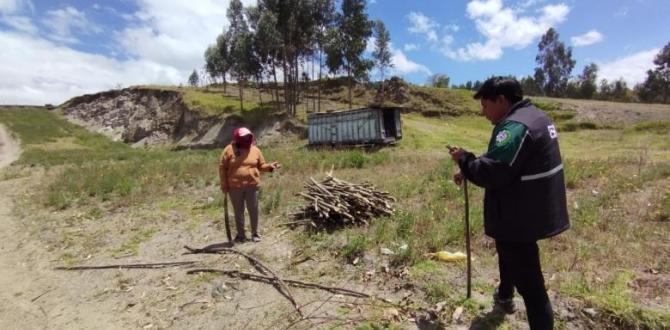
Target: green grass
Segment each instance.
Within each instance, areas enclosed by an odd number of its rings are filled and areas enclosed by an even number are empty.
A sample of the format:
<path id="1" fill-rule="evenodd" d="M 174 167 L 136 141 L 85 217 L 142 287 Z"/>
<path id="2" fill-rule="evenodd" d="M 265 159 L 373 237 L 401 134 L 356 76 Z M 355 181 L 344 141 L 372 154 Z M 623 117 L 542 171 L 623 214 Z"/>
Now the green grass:
<path id="1" fill-rule="evenodd" d="M 482 117 L 476 116 L 469 116 L 451 117 L 445 120 L 433 118 L 425 118 L 415 114 L 403 115 L 403 123 L 404 135 L 400 143 L 400 148 L 415 150 L 428 150 L 440 152 L 446 152 L 446 144 L 463 147 L 474 152 L 483 153 L 485 149 L 492 127 L 488 121 Z"/>
<path id="2" fill-rule="evenodd" d="M 655 215 L 655 219 L 659 221 L 670 221 L 670 186 L 665 189 L 660 201 L 660 205 L 657 210 Z"/>
<path id="3" fill-rule="evenodd" d="M 427 276 L 433 275 L 441 270 L 441 265 L 436 261 L 428 259 L 424 259 L 414 264 L 410 269 L 410 275 L 414 278 L 418 279 L 422 279 Z"/>
<path id="4" fill-rule="evenodd" d="M 212 91 L 211 92 L 203 89 L 186 88 L 188 89 L 183 89 L 184 92 L 183 99 L 186 105 L 192 110 L 199 111 L 208 115 L 217 115 L 239 113 L 240 111 L 240 99 Z M 248 100 L 243 101 L 244 110 L 246 111 L 258 108 L 258 104 Z"/>
<path id="5" fill-rule="evenodd" d="M 55 113 L 40 109 L 2 109 L 0 113 L 0 122 L 6 124 L 11 131 L 17 135 L 21 142 L 23 151 L 17 164 L 24 165 L 34 165 L 51 166 L 65 164 L 80 164 L 88 162 L 105 161 L 119 161 L 131 159 L 141 159 L 167 157 L 167 153 L 162 152 L 146 151 L 134 149 L 123 143 L 111 141 L 101 134 L 92 133 L 81 127 L 70 123 Z"/>
<path id="6" fill-rule="evenodd" d="M 468 90 L 441 88 L 425 87 L 412 85 L 410 88 L 410 96 L 409 107 L 415 109 L 424 114 L 432 117 L 439 116 L 457 116 L 467 114 L 477 114 L 481 111 L 479 101 L 472 99 L 473 92 Z"/>
<path id="7" fill-rule="evenodd" d="M 428 283 L 423 286 L 423 289 L 429 302 L 433 304 L 442 301 L 449 300 L 454 293 L 454 288 L 451 287 L 450 284 L 443 282 L 434 282 L 432 283 Z"/>
<path id="8" fill-rule="evenodd" d="M 132 255 L 136 255 L 139 251 L 139 247 L 141 243 L 145 242 L 152 238 L 159 230 L 152 228 L 139 230 L 131 236 L 128 241 L 124 242 L 121 246 L 116 249 L 112 251 L 112 256 L 116 257 L 120 257 Z"/>
<path id="9" fill-rule="evenodd" d="M 562 108 L 560 104 L 546 100 L 536 99 L 538 98 L 533 98 L 531 101 L 532 104 L 538 108 L 539 108 L 549 113 L 556 112 L 562 112 L 566 111 L 566 110 Z"/>
<path id="10" fill-rule="evenodd" d="M 357 183 L 368 181 L 398 198 L 394 216 L 373 219 L 368 227 L 349 228 L 332 232 L 297 232 L 292 243 L 307 256 L 329 259 L 337 249 L 336 262 L 346 262 L 364 254 L 378 254 L 380 246 L 392 249 L 397 254 L 383 258 L 395 266 L 409 266 L 411 280 L 418 282 L 430 301 L 446 300 L 461 305 L 462 288 L 444 276 L 450 266 L 426 259 L 423 254 L 440 250 L 455 251 L 463 249 L 463 191 L 450 181 L 456 169 L 446 153 L 445 144 L 459 145 L 481 155 L 484 151 L 493 126 L 481 116 L 428 118 L 418 114 L 403 115 L 404 139 L 395 147 L 368 151 L 356 149 L 307 149 L 303 140 L 292 137 L 263 149 L 266 160 L 276 160 L 285 165 L 279 172 L 264 175 L 260 201 L 263 217 L 284 218 L 303 203 L 295 194 L 304 190 L 303 184 L 310 176 L 320 180 L 332 167 L 337 178 Z M 613 212 L 624 198 L 670 176 L 670 142 L 651 130 L 629 128 L 561 131 L 561 143 L 567 183 L 571 195 L 570 214 L 573 228 L 565 234 L 543 243 L 543 265 L 548 273 L 560 275 L 550 286 L 563 294 L 583 300 L 631 322 L 663 326 L 668 314 L 655 314 L 640 307 L 619 283 L 601 274 L 606 281 L 593 284 L 586 273 L 636 272 L 642 264 L 661 268 L 665 258 L 646 255 L 668 231 L 654 221 L 632 221 Z M 26 150 L 41 151 L 20 164 L 56 166 L 45 173 L 36 194 L 48 207 L 81 210 L 93 221 L 114 207 L 127 207 L 129 211 L 141 209 L 160 214 L 179 209 L 190 213 L 192 226 L 221 216 L 222 202 L 220 195 L 214 195 L 214 201 L 205 203 L 202 199 L 218 191 L 216 167 L 219 151 L 197 151 L 137 150 L 88 132 L 44 111 L 0 112 L 0 119 L 21 137 Z M 470 185 L 470 216 L 474 249 L 479 269 L 496 273 L 494 251 L 484 245 L 482 218 L 482 189 Z M 157 233 L 141 227 L 112 251 L 116 256 L 137 253 L 141 244 Z M 666 191 L 659 199 L 658 214 L 670 214 L 670 193 Z M 71 246 L 83 238 L 74 232 L 62 237 L 64 246 Z M 260 120 L 267 112 L 252 110 L 237 115 Z M 493 284 L 478 274 L 483 289 L 488 292 Z M 65 249 L 64 259 L 73 259 L 78 255 Z M 402 244 L 409 246 L 406 250 L 397 249 Z M 569 270 L 574 257 L 576 268 Z M 623 294 L 623 298 L 616 298 L 616 291 Z M 562 116 L 564 110 L 552 110 Z"/>
<path id="11" fill-rule="evenodd" d="M 559 132 L 571 132 L 579 130 L 590 130 L 599 129 L 598 125 L 592 122 L 584 121 L 574 121 L 570 120 L 558 124 L 558 128 Z"/>
<path id="12" fill-rule="evenodd" d="M 612 168 L 616 166 L 615 162 L 603 160 L 591 160 L 571 159 L 564 160 L 564 166 L 566 187 L 570 189 L 577 188 L 582 181 L 600 178 L 608 173 Z"/>
<path id="13" fill-rule="evenodd" d="M 649 132 L 657 134 L 663 134 L 667 135 L 670 134 L 670 121 L 666 120 L 662 120 L 660 121 L 650 121 L 640 122 L 634 125 L 633 128 L 636 131 Z"/>
<path id="14" fill-rule="evenodd" d="M 614 320 L 608 319 L 606 315 L 604 322 L 614 322 L 615 325 L 627 328 L 635 328 L 664 329 L 670 327 L 670 314 L 647 309 L 639 307 L 632 297 L 631 289 L 628 284 L 634 279 L 634 275 L 628 271 L 619 272 L 611 281 L 598 281 L 588 277 L 584 276 L 566 283 L 562 289 L 567 293 L 573 296 L 579 297 L 605 311 L 610 317 L 614 316 Z"/>
<path id="15" fill-rule="evenodd" d="M 126 206 L 148 201 L 154 198 L 167 195 L 173 190 L 187 187 L 202 188 L 216 183 L 218 175 L 213 169 L 217 165 L 216 152 L 179 152 L 156 158 L 149 158 L 130 160 L 123 162 L 93 162 L 67 167 L 53 182 L 49 182 L 44 191 L 44 201 L 47 206 L 64 209 L 74 205 L 85 205 L 94 200 L 109 202 L 116 206 Z"/>
<path id="16" fill-rule="evenodd" d="M 340 255 L 348 261 L 350 262 L 358 257 L 362 257 L 363 253 L 365 252 L 369 245 L 369 240 L 366 234 L 354 234 L 353 235 L 347 234 L 347 241 L 340 251 Z"/>

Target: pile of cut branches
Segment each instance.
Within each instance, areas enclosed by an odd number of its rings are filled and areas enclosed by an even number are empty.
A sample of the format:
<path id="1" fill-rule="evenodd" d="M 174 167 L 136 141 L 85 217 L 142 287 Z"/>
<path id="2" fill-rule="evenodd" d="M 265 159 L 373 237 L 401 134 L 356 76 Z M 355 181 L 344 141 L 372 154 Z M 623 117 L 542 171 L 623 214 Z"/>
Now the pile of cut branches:
<path id="1" fill-rule="evenodd" d="M 392 204 L 396 200 L 387 192 L 378 190 L 370 183 L 357 184 L 338 179 L 329 175 L 320 183 L 310 177 L 306 184 L 306 192 L 297 193 L 308 202 L 303 206 L 301 211 L 293 214 L 294 224 L 307 223 L 318 229 L 355 225 L 367 225 L 369 220 L 375 217 L 392 215 L 394 211 Z"/>

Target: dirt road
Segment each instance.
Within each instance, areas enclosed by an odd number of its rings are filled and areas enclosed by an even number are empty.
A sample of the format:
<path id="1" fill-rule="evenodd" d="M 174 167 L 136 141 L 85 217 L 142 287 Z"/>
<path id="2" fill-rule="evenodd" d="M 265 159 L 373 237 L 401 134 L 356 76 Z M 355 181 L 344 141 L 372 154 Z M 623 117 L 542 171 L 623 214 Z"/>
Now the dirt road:
<path id="1" fill-rule="evenodd" d="M 86 302 L 73 288 L 86 279 L 73 279 L 71 274 L 58 273 L 53 270 L 54 266 L 46 249 L 33 239 L 24 222 L 32 219 L 22 219 L 14 214 L 14 201 L 22 195 L 32 179 L 28 177 L 14 179 L 0 181 L 0 329 L 54 329 L 58 328 L 83 329 L 106 328 L 121 328 L 110 314 L 104 315 Z M 0 170 L 18 158 L 20 153 L 20 144 L 12 138 L 6 128 L 0 125 Z"/>
<path id="2" fill-rule="evenodd" d="M 20 147 L 19 143 L 12 138 L 7 130 L 4 126 L 0 124 L 0 169 L 10 164 L 14 161 L 17 160 L 20 154 Z"/>
<path id="3" fill-rule="evenodd" d="M 44 174 L 37 168 L 30 175 L 0 181 L 0 329 L 145 329 L 168 328 L 183 329 L 260 328 L 284 328 L 289 319 L 283 315 L 292 315 L 290 303 L 268 284 L 230 279 L 218 279 L 188 275 L 181 269 L 122 271 L 118 270 L 69 272 L 54 270 L 55 266 L 62 266 L 64 250 L 56 243 L 75 232 L 83 237 L 95 234 L 107 221 L 85 223 L 77 222 L 76 226 L 54 221 L 46 215 L 48 209 L 37 213 L 22 211 L 22 201 L 34 192 Z M 163 234 L 140 252 L 140 257 L 113 259 L 104 251 L 87 256 L 87 263 L 100 264 L 140 262 L 146 260 L 182 261 L 182 241 L 197 242 L 211 235 L 211 229 L 205 224 L 203 234 L 193 234 L 167 223 Z M 288 263 L 287 254 L 291 249 L 282 248 L 281 231 L 265 234 L 263 243 L 240 246 L 246 253 L 258 255 L 263 251 L 263 259 L 273 260 L 276 267 L 279 260 Z M 0 127 L 0 156 L 3 168 L 19 157 L 20 147 L 4 127 Z M 296 290 L 294 294 L 302 302 L 312 301 L 313 306 L 305 307 L 305 313 L 313 314 L 325 305 L 314 303 L 317 298 L 326 299 L 328 293 L 310 290 Z M 237 256 L 224 256 L 218 257 L 202 255 L 191 259 L 208 260 L 216 267 L 244 264 Z M 106 240 L 122 240 L 117 230 L 129 224 L 110 221 L 108 231 L 118 234 L 105 236 Z M 216 286 L 228 289 L 221 300 L 213 293 Z M 253 309 L 257 317 L 250 317 L 247 311 Z M 242 271 L 252 271 L 250 266 L 243 266 Z M 122 242 L 113 241 L 112 245 L 119 246 Z M 305 321 L 301 328 L 311 327 Z"/>

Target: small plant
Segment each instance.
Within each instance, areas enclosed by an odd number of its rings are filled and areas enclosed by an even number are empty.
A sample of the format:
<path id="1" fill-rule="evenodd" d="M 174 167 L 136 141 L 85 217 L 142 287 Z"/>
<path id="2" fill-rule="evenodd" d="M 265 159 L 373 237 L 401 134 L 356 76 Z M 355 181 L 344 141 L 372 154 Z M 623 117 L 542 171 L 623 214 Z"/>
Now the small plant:
<path id="1" fill-rule="evenodd" d="M 562 110 L 562 109 L 559 104 L 551 102 L 543 102 L 535 99 L 531 102 L 536 107 L 548 112 L 558 111 Z"/>
<path id="2" fill-rule="evenodd" d="M 364 233 L 362 234 L 358 234 L 352 237 L 347 234 L 347 242 L 342 249 L 340 253 L 347 261 L 352 262 L 356 257 L 361 257 L 366 250 L 369 244 L 368 235 Z"/>
<path id="3" fill-rule="evenodd" d="M 367 161 L 367 159 L 362 152 L 358 151 L 359 150 L 355 150 L 350 152 L 345 153 L 340 160 L 339 168 L 357 168 L 359 169 L 363 167 Z"/>
<path id="4" fill-rule="evenodd" d="M 670 121 L 664 120 L 660 120 L 658 121 L 646 121 L 635 124 L 633 128 L 636 131 L 649 132 L 657 134 L 668 134 L 670 131 Z"/>
<path id="5" fill-rule="evenodd" d="M 263 214 L 269 214 L 278 208 L 281 204 L 281 200 L 283 192 L 283 187 L 277 187 L 269 192 L 266 190 L 261 190 L 259 196 L 261 207 Z"/>
<path id="6" fill-rule="evenodd" d="M 552 121 L 557 122 L 562 122 L 567 121 L 572 119 L 576 116 L 576 112 L 568 111 L 548 111 L 547 113 L 552 120 Z"/>
<path id="7" fill-rule="evenodd" d="M 139 231 L 131 237 L 128 241 L 123 244 L 117 249 L 112 252 L 113 257 L 119 257 L 131 255 L 137 255 L 139 249 L 139 245 L 144 242 L 150 239 L 159 230 L 152 228 Z"/>
<path id="8" fill-rule="evenodd" d="M 656 220 L 661 221 L 670 221 L 670 187 L 667 187 L 664 193 L 661 198 L 660 205 L 657 211 L 655 216 Z"/>
<path id="9" fill-rule="evenodd" d="M 592 122 L 581 122 L 571 121 L 567 121 L 560 124 L 559 125 L 559 131 L 568 132 L 569 132 L 586 129 L 591 129 L 591 130 L 600 128 L 598 126 L 598 125 Z"/>
<path id="10" fill-rule="evenodd" d="M 65 252 L 67 253 L 63 253 L 60 258 L 65 266 L 68 267 L 74 266 L 75 265 L 79 263 L 79 258 L 76 257 L 76 256 L 69 252 Z"/>
<path id="11" fill-rule="evenodd" d="M 435 282 L 431 283 L 427 283 L 423 288 L 429 301 L 432 303 L 436 303 L 441 301 L 448 300 L 452 291 L 452 289 L 449 284 L 442 282 Z"/>
<path id="12" fill-rule="evenodd" d="M 666 313 L 656 311 L 639 307 L 632 298 L 629 283 L 635 278 L 632 272 L 620 272 L 613 279 L 604 281 L 585 276 L 580 277 L 564 284 L 562 288 L 564 291 L 574 296 L 583 298 L 588 302 L 603 309 L 613 320 L 626 328 L 663 329 L 670 326 L 670 316 Z"/>

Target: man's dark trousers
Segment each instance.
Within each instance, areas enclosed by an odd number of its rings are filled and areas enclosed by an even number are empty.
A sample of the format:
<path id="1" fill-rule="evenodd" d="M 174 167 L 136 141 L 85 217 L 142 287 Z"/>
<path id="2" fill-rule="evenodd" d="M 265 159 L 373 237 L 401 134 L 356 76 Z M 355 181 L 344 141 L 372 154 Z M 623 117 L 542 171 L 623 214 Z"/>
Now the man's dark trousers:
<path id="1" fill-rule="evenodd" d="M 542 274 L 538 247 L 537 242 L 506 242 L 496 241 L 496 248 L 498 253 L 500 277 L 501 281 L 498 290 L 498 296 L 502 299 L 508 299 L 513 297 L 515 287 L 523 298 L 526 307 L 528 320 L 531 329 L 536 330 L 553 329 L 553 311 L 545 288 L 543 274 Z"/>

